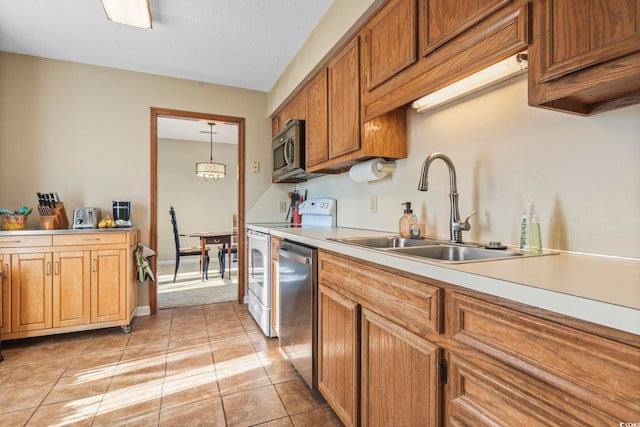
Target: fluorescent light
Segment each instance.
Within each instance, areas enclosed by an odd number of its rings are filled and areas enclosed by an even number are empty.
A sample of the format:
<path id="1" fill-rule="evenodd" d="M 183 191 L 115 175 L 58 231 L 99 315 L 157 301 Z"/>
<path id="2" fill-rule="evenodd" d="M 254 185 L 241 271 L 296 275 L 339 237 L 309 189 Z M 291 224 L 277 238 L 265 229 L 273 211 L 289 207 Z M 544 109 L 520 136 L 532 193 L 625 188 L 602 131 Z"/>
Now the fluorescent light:
<path id="1" fill-rule="evenodd" d="M 488 67 L 461 80 L 425 96 L 413 102 L 412 106 L 419 113 L 425 112 L 433 109 L 439 106 L 452 102 L 491 86 L 521 74 L 527 70 L 528 66 L 526 53 L 520 53 Z"/>
<path id="2" fill-rule="evenodd" d="M 150 6 L 148 0 L 101 0 L 105 13 L 108 19 L 118 23 L 143 28 L 152 28 Z"/>

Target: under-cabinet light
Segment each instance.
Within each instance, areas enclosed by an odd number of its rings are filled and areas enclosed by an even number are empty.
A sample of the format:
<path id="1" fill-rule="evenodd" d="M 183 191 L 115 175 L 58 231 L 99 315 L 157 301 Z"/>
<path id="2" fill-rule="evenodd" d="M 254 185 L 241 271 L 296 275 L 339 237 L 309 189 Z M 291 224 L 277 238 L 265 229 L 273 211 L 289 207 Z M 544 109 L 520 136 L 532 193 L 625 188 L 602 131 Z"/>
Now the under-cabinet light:
<path id="1" fill-rule="evenodd" d="M 152 27 L 150 6 L 148 0 L 101 0 L 105 13 L 108 19 L 118 23 L 147 29 Z"/>
<path id="2" fill-rule="evenodd" d="M 526 72 L 528 65 L 526 52 L 517 54 L 484 69 L 452 84 L 425 96 L 413 102 L 412 106 L 419 113 L 425 112 L 457 100 L 470 95 L 488 87 Z"/>

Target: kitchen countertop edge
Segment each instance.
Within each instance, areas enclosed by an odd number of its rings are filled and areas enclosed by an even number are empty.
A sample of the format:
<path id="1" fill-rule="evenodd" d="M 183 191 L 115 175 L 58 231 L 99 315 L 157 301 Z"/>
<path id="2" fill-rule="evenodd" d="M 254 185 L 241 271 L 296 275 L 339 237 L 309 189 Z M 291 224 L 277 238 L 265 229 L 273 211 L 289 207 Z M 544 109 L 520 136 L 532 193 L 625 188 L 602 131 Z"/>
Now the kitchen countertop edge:
<path id="1" fill-rule="evenodd" d="M 577 264 L 580 268 L 582 263 L 593 264 L 593 260 L 599 261 L 599 267 L 602 276 L 610 277 L 612 282 L 619 281 L 618 268 L 622 262 L 640 277 L 640 262 L 611 259 L 592 256 L 565 254 L 514 260 L 501 260 L 475 263 L 453 264 L 441 264 L 395 256 L 382 250 L 366 248 L 333 241 L 328 239 L 376 235 L 387 236 L 393 233 L 349 228 L 271 228 L 248 224 L 248 228 L 268 233 L 275 236 L 368 261 L 488 294 L 634 334 L 640 335 L 640 309 L 634 307 L 640 307 L 640 291 L 630 300 L 624 297 L 625 305 L 611 301 L 601 300 L 596 295 L 601 289 L 590 292 L 587 281 L 593 280 L 592 286 L 598 286 L 597 278 L 592 278 L 588 271 L 583 274 L 567 273 L 566 264 Z M 631 292 L 637 288 L 630 277 L 625 290 Z M 600 284 L 610 295 L 613 283 Z M 532 281 L 525 277 L 528 271 L 537 276 Z M 529 267 L 522 270 L 523 265 Z"/>

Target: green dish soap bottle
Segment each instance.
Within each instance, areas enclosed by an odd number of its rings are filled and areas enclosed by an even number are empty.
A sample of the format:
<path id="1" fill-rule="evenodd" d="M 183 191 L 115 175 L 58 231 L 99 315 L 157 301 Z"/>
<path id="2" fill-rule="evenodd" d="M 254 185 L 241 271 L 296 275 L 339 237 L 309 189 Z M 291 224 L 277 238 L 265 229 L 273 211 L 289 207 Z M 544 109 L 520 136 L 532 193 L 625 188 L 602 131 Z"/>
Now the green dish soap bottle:
<path id="1" fill-rule="evenodd" d="M 520 249 L 522 253 L 529 254 L 541 254 L 542 252 L 541 234 L 539 216 L 535 209 L 534 203 L 527 203 L 526 208 L 522 216 L 521 220 Z"/>

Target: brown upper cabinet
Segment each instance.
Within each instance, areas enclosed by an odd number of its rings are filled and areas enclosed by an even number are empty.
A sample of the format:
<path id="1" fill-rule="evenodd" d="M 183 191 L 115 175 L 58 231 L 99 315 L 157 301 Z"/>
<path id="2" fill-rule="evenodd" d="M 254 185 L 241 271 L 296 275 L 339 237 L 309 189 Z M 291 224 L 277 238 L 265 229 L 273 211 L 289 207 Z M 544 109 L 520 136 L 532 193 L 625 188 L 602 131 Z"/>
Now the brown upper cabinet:
<path id="1" fill-rule="evenodd" d="M 279 113 L 272 117 L 272 136 L 274 136 L 284 129 L 286 122 L 293 119 L 298 120 L 305 120 L 306 108 L 306 93 L 305 88 L 302 88 L 291 100 L 284 104 Z"/>
<path id="2" fill-rule="evenodd" d="M 443 45 L 474 25 L 491 15 L 501 8 L 512 2 L 512 0 L 474 0 L 470 1 L 448 0 L 419 0 L 419 19 L 420 51 L 423 57 Z"/>
<path id="3" fill-rule="evenodd" d="M 362 42 L 362 79 L 365 90 L 371 90 L 391 77 L 417 61 L 417 0 L 392 0 L 383 6 L 364 26 L 361 32 Z"/>
<path id="4" fill-rule="evenodd" d="M 328 147 L 328 118 L 327 67 L 321 69 L 313 79 L 308 83 L 306 93 L 306 121 L 305 125 L 306 137 L 306 169 L 329 160 Z"/>
<path id="5" fill-rule="evenodd" d="M 359 148 L 360 117 L 359 110 L 360 95 L 359 74 L 359 38 L 355 37 L 330 61 L 327 67 L 328 71 L 329 115 L 329 159 L 352 152 Z"/>
<path id="6" fill-rule="evenodd" d="M 375 157 L 394 158 L 403 158 L 407 157 L 406 138 L 406 114 L 404 110 L 395 110 L 372 121 L 362 123 L 360 112 L 361 99 L 360 78 L 360 39 L 358 35 L 353 38 L 329 60 L 328 64 L 305 86 L 307 97 L 306 150 L 307 154 L 306 165 L 307 172 L 339 173 L 346 171 L 354 164 L 360 161 Z"/>
<path id="7" fill-rule="evenodd" d="M 529 51 L 530 62 L 529 73 L 529 104 L 584 115 L 605 111 L 640 102 L 640 0 L 534 0 L 534 35 Z"/>
<path id="8" fill-rule="evenodd" d="M 362 121 L 370 120 L 396 108 L 402 107 L 419 98 L 455 82 L 507 57 L 527 49 L 530 29 L 530 3 L 525 0 L 478 0 L 467 2 L 448 0 L 417 0 L 417 28 L 413 27 L 413 34 L 418 40 L 416 49 L 421 54 L 418 60 L 404 66 L 402 70 L 393 75 L 389 73 L 385 80 L 379 79 L 375 85 L 369 85 L 362 95 Z M 364 38 L 363 61 L 366 65 L 372 46 L 366 45 L 372 41 Z M 364 28 L 379 19 L 378 14 L 383 12 L 394 2 L 390 2 L 376 13 Z M 393 30 L 387 29 L 389 36 L 385 43 L 392 47 L 395 43 Z M 410 21 L 396 32 L 409 32 L 412 26 Z M 362 72 L 364 81 L 371 72 L 364 66 Z M 408 40 L 409 35 L 405 34 L 401 40 Z M 401 51 L 405 49 L 406 42 L 401 45 Z"/>

